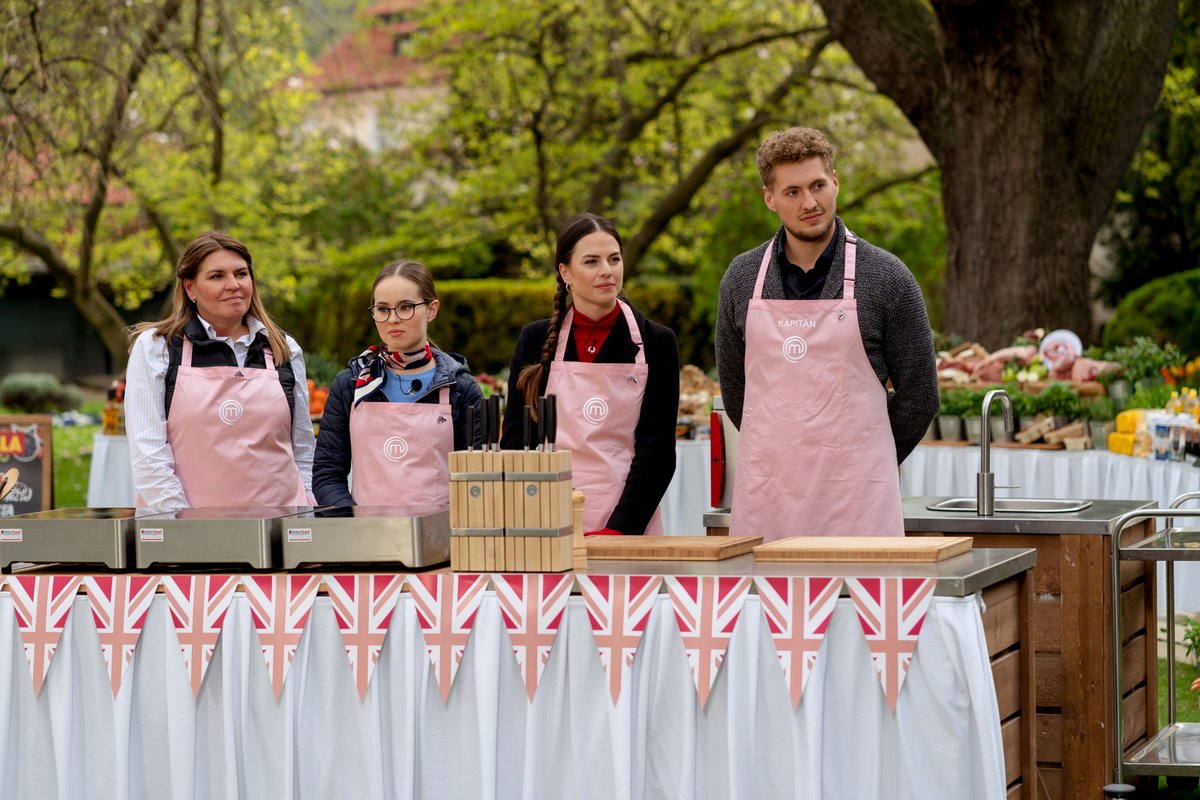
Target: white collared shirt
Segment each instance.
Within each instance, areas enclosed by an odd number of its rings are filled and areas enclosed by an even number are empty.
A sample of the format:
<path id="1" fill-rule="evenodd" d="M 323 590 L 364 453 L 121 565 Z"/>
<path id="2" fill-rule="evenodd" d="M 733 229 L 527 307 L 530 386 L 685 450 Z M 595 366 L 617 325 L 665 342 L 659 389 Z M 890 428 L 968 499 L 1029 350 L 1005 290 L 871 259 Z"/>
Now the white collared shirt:
<path id="1" fill-rule="evenodd" d="M 125 415 L 135 488 L 139 497 L 149 508 L 166 511 L 189 507 L 182 485 L 176 474 L 172 448 L 167 439 L 165 400 L 165 377 L 170 361 L 167 339 L 148 329 L 138 336 L 131 350 L 126 374 Z M 295 378 L 295 412 L 292 423 L 293 454 L 306 491 L 311 498 L 312 468 L 315 440 L 308 410 L 307 377 L 302 349 L 289 335 L 285 337 L 290 350 L 290 362 Z M 249 332 L 235 340 L 217 335 L 215 328 L 198 316 L 209 338 L 230 344 L 239 367 L 244 367 L 250 346 L 259 331 L 267 332 L 264 324 L 253 317 L 247 317 Z"/>

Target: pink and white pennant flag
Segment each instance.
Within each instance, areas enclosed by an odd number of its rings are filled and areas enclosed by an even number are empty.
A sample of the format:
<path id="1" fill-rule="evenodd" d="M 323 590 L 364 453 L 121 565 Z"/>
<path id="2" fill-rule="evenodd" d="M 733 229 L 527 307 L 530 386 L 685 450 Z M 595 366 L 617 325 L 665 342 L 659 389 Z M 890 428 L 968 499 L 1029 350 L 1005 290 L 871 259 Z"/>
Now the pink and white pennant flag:
<path id="1" fill-rule="evenodd" d="M 705 706 L 713 684 L 719 671 L 733 631 L 742 609 L 751 584 L 750 577 L 702 576 L 667 576 L 665 580 L 688 660 L 698 692 L 701 706 Z"/>
<path id="2" fill-rule="evenodd" d="M 575 578 L 580 588 L 604 669 L 609 681 L 609 690 L 613 705 L 617 703 L 626 677 L 629 672 L 662 583 L 660 576 L 580 575 Z"/>
<path id="3" fill-rule="evenodd" d="M 281 694 L 286 677 L 302 636 L 321 581 L 318 575 L 307 576 L 278 574 L 266 576 L 248 576 L 242 579 L 243 588 L 250 605 L 251 615 L 258 633 L 263 654 L 277 701 Z"/>
<path id="4" fill-rule="evenodd" d="M 798 577 L 756 577 L 755 583 L 770 633 L 774 642 L 793 707 L 797 708 L 814 665 L 842 586 L 842 578 Z"/>
<path id="5" fill-rule="evenodd" d="M 219 638 L 226 614 L 240 582 L 238 577 L 230 575 L 172 575 L 163 577 L 162 585 L 167 598 L 169 611 L 179 642 L 185 668 L 188 674 L 194 696 L 198 695 Z"/>
<path id="6" fill-rule="evenodd" d="M 54 575 L 9 576 L 7 586 L 13 605 L 27 660 L 31 670 L 35 695 L 40 693 L 82 578 L 76 576 Z"/>
<path id="7" fill-rule="evenodd" d="M 846 583 L 853 601 L 890 709 L 894 712 L 900 691 L 915 651 L 919 634 L 936 586 L 936 578 L 847 578 Z"/>
<path id="8" fill-rule="evenodd" d="M 161 579 L 157 576 L 123 575 L 85 576 L 84 582 L 108 673 L 114 698 L 118 694 L 125 671 L 132 660 L 143 625 Z"/>
<path id="9" fill-rule="evenodd" d="M 474 621 L 488 582 L 486 575 L 440 573 L 408 576 L 408 584 L 415 607 L 418 622 L 421 626 L 427 650 L 443 700 L 447 699 L 458 670 Z"/>
<path id="10" fill-rule="evenodd" d="M 571 576 L 553 573 L 535 574 L 500 574 L 491 576 L 517 662 L 521 671 L 529 701 L 533 700 L 538 684 L 557 634 L 574 582 Z"/>
<path id="11" fill-rule="evenodd" d="M 350 665 L 355 677 L 360 700 L 364 699 L 371 678 L 389 628 L 390 622 L 404 583 L 404 576 L 395 574 L 359 575 L 325 575 L 325 584 L 343 639 Z"/>

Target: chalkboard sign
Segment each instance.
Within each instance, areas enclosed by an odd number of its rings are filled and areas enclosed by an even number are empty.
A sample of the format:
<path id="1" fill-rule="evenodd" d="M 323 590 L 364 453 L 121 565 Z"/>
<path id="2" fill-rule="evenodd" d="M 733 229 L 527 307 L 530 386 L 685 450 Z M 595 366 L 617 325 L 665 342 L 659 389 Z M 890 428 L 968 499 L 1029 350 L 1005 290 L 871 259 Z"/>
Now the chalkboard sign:
<path id="1" fill-rule="evenodd" d="M 43 415 L 0 416 L 0 477 L 15 467 L 19 472 L 18 481 L 9 494 L 0 501 L 0 518 L 51 509 L 53 504 L 51 439 L 52 429 L 51 417 Z"/>

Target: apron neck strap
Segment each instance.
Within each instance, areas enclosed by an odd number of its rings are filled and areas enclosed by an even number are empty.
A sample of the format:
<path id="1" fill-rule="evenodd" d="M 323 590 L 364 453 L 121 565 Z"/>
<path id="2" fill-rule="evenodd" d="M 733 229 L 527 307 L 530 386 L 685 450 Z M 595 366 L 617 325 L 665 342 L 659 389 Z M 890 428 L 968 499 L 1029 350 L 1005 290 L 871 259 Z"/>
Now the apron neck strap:
<path id="1" fill-rule="evenodd" d="M 846 227 L 845 232 L 844 263 L 843 299 L 853 299 L 855 278 L 857 237 Z M 752 299 L 761 299 L 766 275 L 774 253 L 775 246 L 773 240 L 768 244 L 763 256 L 757 276 Z"/>
<path id="2" fill-rule="evenodd" d="M 643 341 L 632 310 L 629 305 L 618 299 L 617 303 L 622 311 L 628 327 L 631 339 L 637 348 L 637 352 L 634 363 L 640 364 L 645 363 L 645 359 Z M 560 325 L 557 345 L 554 360 L 559 361 L 564 360 L 568 336 L 566 335 L 574 318 L 574 310 L 572 306 L 567 311 Z"/>
<path id="3" fill-rule="evenodd" d="M 853 299 L 856 269 L 856 249 L 857 237 L 847 228 L 845 232 L 844 265 L 843 299 Z"/>
<path id="4" fill-rule="evenodd" d="M 192 342 L 185 334 L 182 338 L 181 364 L 190 367 L 192 363 L 193 346 Z M 263 349 L 264 362 L 267 370 L 275 369 L 275 365 L 272 351 L 268 343 Z"/>

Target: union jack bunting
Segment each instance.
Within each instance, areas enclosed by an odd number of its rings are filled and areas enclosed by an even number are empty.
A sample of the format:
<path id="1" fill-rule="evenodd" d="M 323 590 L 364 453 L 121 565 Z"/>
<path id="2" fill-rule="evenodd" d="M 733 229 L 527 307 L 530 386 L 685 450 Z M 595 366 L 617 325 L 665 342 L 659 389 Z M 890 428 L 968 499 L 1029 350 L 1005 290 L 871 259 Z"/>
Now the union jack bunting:
<path id="1" fill-rule="evenodd" d="M 480 604 L 488 582 L 486 575 L 440 573 L 408 576 L 408 584 L 431 663 L 443 700 L 447 699 L 458 670 Z"/>
<path id="2" fill-rule="evenodd" d="M 654 607 L 662 582 L 660 576 L 638 576 L 578 575 L 576 579 L 580 588 L 605 673 L 608 678 L 610 696 L 614 705 L 617 703 L 625 680 L 630 670 L 650 614 Z"/>
<path id="3" fill-rule="evenodd" d="M 35 695 L 39 695 L 81 581 L 79 576 L 51 575 L 9 576 L 7 586 L 13 605 L 27 660 L 31 670 Z"/>
<path id="4" fill-rule="evenodd" d="M 751 584 L 750 577 L 702 576 L 667 576 L 665 580 L 688 660 L 698 692 L 701 706 L 705 706 Z"/>
<path id="5" fill-rule="evenodd" d="M 132 658 L 148 611 L 160 581 L 158 576 L 119 575 L 114 576 L 85 576 L 84 582 L 109 676 L 114 699 L 118 694 L 124 674 Z"/>
<path id="6" fill-rule="evenodd" d="M 281 694 L 288 670 L 298 647 L 321 581 L 318 575 L 307 576 L 278 574 L 266 576 L 248 576 L 243 578 L 242 585 L 250 605 L 251 615 L 258 633 L 263 654 L 277 701 Z"/>
<path id="7" fill-rule="evenodd" d="M 198 695 L 221 632 L 225 617 L 240 580 L 233 575 L 170 575 L 163 577 L 162 585 L 167 598 L 170 616 L 178 638 L 185 668 L 188 674 L 194 696 Z"/>
<path id="8" fill-rule="evenodd" d="M 404 583 L 403 576 L 395 574 L 360 575 L 328 575 L 324 577 L 326 588 L 340 629 L 351 668 L 354 674 L 361 702 L 364 698 L 387 634 L 391 619 Z"/>
<path id="9" fill-rule="evenodd" d="M 890 709 L 894 712 L 900 691 L 916 648 L 918 636 L 936 586 L 936 578 L 847 578 L 846 583 L 853 601 Z"/>
<path id="10" fill-rule="evenodd" d="M 842 586 L 841 578 L 797 577 L 756 577 L 755 583 L 770 633 L 774 642 L 793 707 L 797 708 L 814 665 Z"/>
<path id="11" fill-rule="evenodd" d="M 539 680 L 549 657 L 574 582 L 569 575 L 547 573 L 543 574 L 500 574 L 491 576 L 517 662 L 521 672 L 529 700 L 533 700 Z"/>

